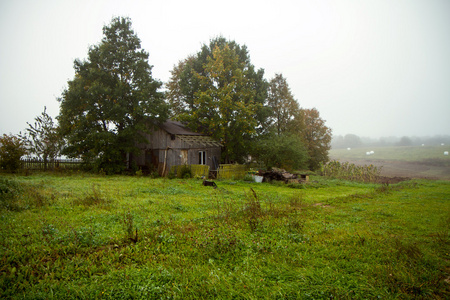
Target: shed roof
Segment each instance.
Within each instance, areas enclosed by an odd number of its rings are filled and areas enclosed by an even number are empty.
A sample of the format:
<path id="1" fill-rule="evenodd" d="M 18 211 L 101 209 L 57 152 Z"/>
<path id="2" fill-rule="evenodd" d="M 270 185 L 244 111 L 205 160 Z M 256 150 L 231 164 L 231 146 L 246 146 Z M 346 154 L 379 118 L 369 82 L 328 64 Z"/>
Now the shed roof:
<path id="1" fill-rule="evenodd" d="M 194 132 L 189 129 L 180 122 L 171 120 L 167 120 L 166 122 L 161 125 L 161 129 L 165 130 L 167 133 L 175 135 L 183 141 L 191 145 L 195 144 L 204 146 L 209 147 L 219 147 L 222 145 L 209 136 L 199 133 Z"/>
<path id="2" fill-rule="evenodd" d="M 169 134 L 182 135 L 202 136 L 204 134 L 197 133 L 192 131 L 185 126 L 180 122 L 171 120 L 168 120 L 161 125 L 161 129 L 162 129 L 169 133 Z"/>

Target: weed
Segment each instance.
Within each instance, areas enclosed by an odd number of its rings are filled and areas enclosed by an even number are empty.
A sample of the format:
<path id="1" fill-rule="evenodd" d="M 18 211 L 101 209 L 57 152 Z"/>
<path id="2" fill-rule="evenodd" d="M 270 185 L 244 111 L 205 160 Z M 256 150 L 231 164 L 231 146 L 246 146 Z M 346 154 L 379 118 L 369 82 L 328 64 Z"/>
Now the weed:
<path id="1" fill-rule="evenodd" d="M 293 210 L 297 210 L 301 209 L 305 205 L 303 201 L 303 194 L 299 193 L 294 193 L 292 197 L 291 197 L 289 202 L 290 206 Z"/>
<path id="2" fill-rule="evenodd" d="M 261 217 L 262 213 L 261 205 L 258 197 L 255 191 L 251 188 L 251 194 L 246 194 L 246 203 L 245 210 L 244 208 L 246 218 L 251 231 L 252 232 L 256 231 L 260 222 L 259 218 Z"/>
<path id="3" fill-rule="evenodd" d="M 143 172 L 142 169 L 140 169 L 136 171 L 135 174 L 137 177 L 142 177 L 143 176 Z"/>
<path id="4" fill-rule="evenodd" d="M 138 232 L 137 228 L 135 229 L 134 225 L 134 221 L 133 214 L 128 210 L 129 211 L 125 212 L 123 219 L 123 227 L 126 234 L 126 239 L 131 241 L 135 243 L 138 241 Z"/>

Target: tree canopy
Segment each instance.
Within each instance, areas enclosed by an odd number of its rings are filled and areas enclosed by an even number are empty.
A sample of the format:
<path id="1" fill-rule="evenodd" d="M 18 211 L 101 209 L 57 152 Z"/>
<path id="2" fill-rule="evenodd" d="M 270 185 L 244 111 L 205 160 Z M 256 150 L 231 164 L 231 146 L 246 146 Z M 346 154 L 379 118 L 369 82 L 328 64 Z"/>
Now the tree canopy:
<path id="1" fill-rule="evenodd" d="M 301 130 L 301 118 L 300 107 L 297 101 L 295 100 L 293 95 L 285 78 L 280 74 L 275 74 L 275 76 L 269 83 L 267 102 L 267 106 L 272 110 L 269 119 L 272 130 L 278 135 L 289 132 L 296 133 Z"/>
<path id="2" fill-rule="evenodd" d="M 225 162 L 234 161 L 241 162 L 248 153 L 248 146 L 246 142 L 257 134 L 259 128 L 263 128 L 262 124 L 265 120 L 263 104 L 265 100 L 267 91 L 267 83 L 263 77 L 264 72 L 261 68 L 257 73 L 251 63 L 246 47 L 241 47 L 233 41 L 228 41 L 220 37 L 211 41 L 209 45 L 204 45 L 201 50 L 196 56 L 191 56 L 178 64 L 172 72 L 172 76 L 168 84 L 168 98 L 174 118 L 187 123 L 192 129 L 210 135 L 223 143 L 223 158 Z"/>
<path id="3" fill-rule="evenodd" d="M 303 115 L 303 127 L 300 134 L 305 145 L 308 150 L 309 159 L 308 164 L 309 169 L 316 170 L 320 167 L 321 163 L 325 163 L 329 160 L 328 156 L 328 152 L 331 148 L 331 144 L 332 132 L 330 128 L 325 125 L 325 121 L 321 117 L 316 107 L 311 109 L 302 109 Z"/>
<path id="4" fill-rule="evenodd" d="M 141 49 L 141 41 L 134 32 L 129 18 L 118 17 L 113 19 L 111 23 L 103 28 L 103 38 L 99 44 L 91 47 L 88 52 L 88 58 L 83 61 L 77 59 L 74 63 L 75 75 L 74 79 L 68 82 L 68 88 L 64 90 L 60 99 L 60 113 L 58 117 L 62 133 L 67 141 L 67 146 L 64 150 L 64 154 L 74 157 L 80 156 L 89 160 L 95 160 L 97 167 L 109 172 L 119 171 L 125 167 L 126 153 L 131 152 L 135 149 L 136 142 L 140 140 L 140 132 L 145 131 L 147 124 L 155 124 L 166 120 L 168 110 L 163 97 L 163 93 L 158 91 L 163 83 L 152 78 L 151 71 L 152 67 L 148 62 L 148 53 Z"/>
<path id="5" fill-rule="evenodd" d="M 97 168 L 110 172 L 121 171 L 125 166 L 127 154 L 136 150 L 136 145 L 143 139 L 141 133 L 171 117 L 187 124 L 192 130 L 209 135 L 223 144 L 222 162 L 244 162 L 249 155 L 265 160 L 267 165 L 286 166 L 275 157 L 285 157 L 291 166 L 302 167 L 307 159 L 310 168 L 315 169 L 328 159 L 327 153 L 330 147 L 331 131 L 320 117 L 317 109 L 302 109 L 294 98 L 285 78 L 279 73 L 269 82 L 264 78 L 264 70 L 253 67 L 247 48 L 222 37 L 218 37 L 203 45 L 199 52 L 179 62 L 172 70 L 165 94 L 159 91 L 162 83 L 151 76 L 152 67 L 148 62 L 148 53 L 141 49 L 140 40 L 134 32 L 129 18 L 117 17 L 102 29 L 104 37 L 98 45 L 90 47 L 87 59 L 74 61 L 75 74 L 60 98 L 60 113 L 57 118 L 66 143 L 63 153 L 71 157 L 81 157 L 88 161 L 95 161 Z M 255 148 L 267 152 L 266 156 L 254 153 Z M 269 143 L 279 143 L 276 147 L 269 147 Z"/>

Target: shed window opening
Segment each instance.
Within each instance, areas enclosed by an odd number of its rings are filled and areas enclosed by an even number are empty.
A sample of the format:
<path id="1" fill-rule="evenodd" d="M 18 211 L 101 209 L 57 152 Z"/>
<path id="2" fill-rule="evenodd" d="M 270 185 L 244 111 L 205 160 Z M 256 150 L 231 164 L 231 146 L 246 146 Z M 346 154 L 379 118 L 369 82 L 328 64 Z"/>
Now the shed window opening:
<path id="1" fill-rule="evenodd" d="M 199 164 L 202 165 L 206 165 L 206 151 L 199 151 Z"/>

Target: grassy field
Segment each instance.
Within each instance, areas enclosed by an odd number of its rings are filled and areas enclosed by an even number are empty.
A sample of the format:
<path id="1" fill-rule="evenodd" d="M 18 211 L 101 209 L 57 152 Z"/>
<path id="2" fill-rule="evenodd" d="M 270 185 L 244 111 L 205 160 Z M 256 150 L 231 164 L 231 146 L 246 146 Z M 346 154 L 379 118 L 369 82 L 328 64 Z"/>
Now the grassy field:
<path id="1" fill-rule="evenodd" d="M 444 151 L 450 151 L 450 146 L 416 146 L 404 147 L 381 147 L 345 149 L 332 149 L 329 154 L 332 160 L 347 161 L 358 165 L 371 164 L 383 167 L 383 175 L 388 176 L 400 176 L 422 178 L 428 178 L 450 180 L 450 156 L 445 156 Z M 374 150 L 374 154 L 368 156 L 366 153 Z"/>
<path id="2" fill-rule="evenodd" d="M 354 148 L 350 150 L 344 149 L 334 149 L 330 151 L 330 156 L 334 157 L 338 157 L 342 159 L 374 159 L 402 161 L 416 161 L 414 162 L 426 161 L 424 162 L 435 160 L 446 163 L 448 166 L 450 163 L 450 156 L 445 156 L 444 151 L 450 151 L 450 146 L 399 146 L 395 147 L 390 147 Z M 366 153 L 374 150 L 374 154 L 369 156 Z"/>
<path id="3" fill-rule="evenodd" d="M 347 299 L 364 298 L 399 299 L 418 298 L 445 299 L 450 297 L 450 181 L 411 180 L 390 186 L 324 179 L 313 175 L 308 185 L 261 184 L 238 181 L 217 181 L 218 189 L 202 186 L 201 181 L 193 179 L 181 180 L 152 179 L 145 177 L 39 174 L 28 176 L 0 175 L 0 298 L 17 299 L 147 299 L 162 298 L 185 299 L 219 298 L 272 299 L 319 299 L 326 298 Z"/>

